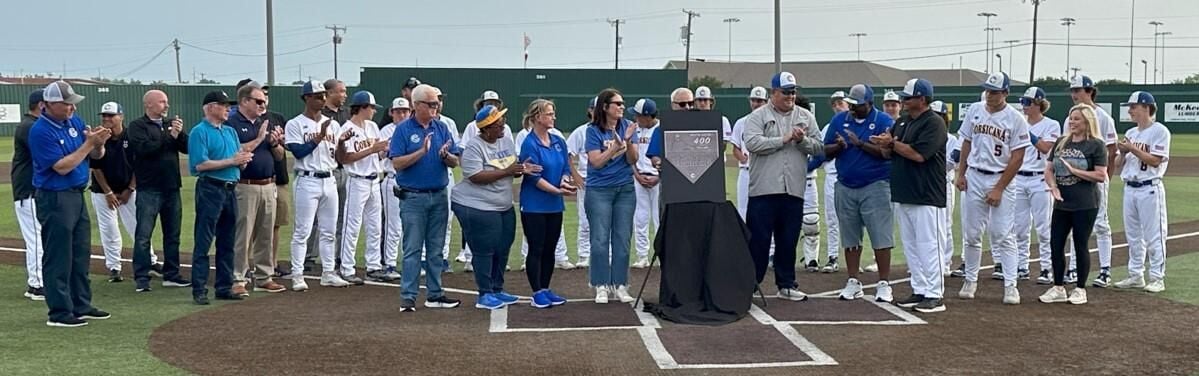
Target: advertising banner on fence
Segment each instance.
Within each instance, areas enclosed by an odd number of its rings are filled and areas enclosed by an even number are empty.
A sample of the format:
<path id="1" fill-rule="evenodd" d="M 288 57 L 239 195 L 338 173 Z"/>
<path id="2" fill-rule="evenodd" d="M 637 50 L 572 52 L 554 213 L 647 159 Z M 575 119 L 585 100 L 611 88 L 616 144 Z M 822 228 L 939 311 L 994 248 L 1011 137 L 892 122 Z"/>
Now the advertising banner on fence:
<path id="1" fill-rule="evenodd" d="M 1165 114 L 1165 122 L 1199 122 L 1199 102 L 1179 102 L 1173 103 L 1167 102 L 1162 110 Z"/>
<path id="2" fill-rule="evenodd" d="M 19 123 L 21 120 L 22 111 L 21 110 L 22 106 L 18 104 L 0 104 L 0 123 Z"/>

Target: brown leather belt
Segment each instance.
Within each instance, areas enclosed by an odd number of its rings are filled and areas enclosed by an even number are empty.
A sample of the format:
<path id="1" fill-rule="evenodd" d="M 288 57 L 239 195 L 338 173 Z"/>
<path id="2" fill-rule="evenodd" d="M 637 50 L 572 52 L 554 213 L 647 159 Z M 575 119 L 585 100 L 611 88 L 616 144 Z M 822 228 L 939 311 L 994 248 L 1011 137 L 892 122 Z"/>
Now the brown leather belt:
<path id="1" fill-rule="evenodd" d="M 271 178 L 261 179 L 242 179 L 238 182 L 241 184 L 258 185 L 266 185 L 273 184 L 275 180 L 272 176 Z"/>

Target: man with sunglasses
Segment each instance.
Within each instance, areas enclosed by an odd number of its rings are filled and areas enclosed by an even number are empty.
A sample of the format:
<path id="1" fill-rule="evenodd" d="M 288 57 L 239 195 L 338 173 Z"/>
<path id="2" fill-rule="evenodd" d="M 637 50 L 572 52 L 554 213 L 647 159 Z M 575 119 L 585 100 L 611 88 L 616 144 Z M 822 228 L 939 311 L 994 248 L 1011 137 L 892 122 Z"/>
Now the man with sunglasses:
<path id="1" fill-rule="evenodd" d="M 744 221 L 749 194 L 749 155 L 745 148 L 743 135 L 745 122 L 749 115 L 749 113 L 735 121 L 733 128 L 730 141 L 733 146 L 733 155 L 738 161 L 738 170 L 736 200 L 738 211 Z M 765 88 L 758 86 L 751 89 L 748 97 L 750 113 L 767 104 L 767 92 Z"/>
<path id="2" fill-rule="evenodd" d="M 244 297 L 250 295 L 246 286 L 251 267 L 255 284 L 254 291 L 276 293 L 286 291 L 285 287 L 272 280 L 275 262 L 272 258 L 272 243 L 277 207 L 277 186 L 275 180 L 275 163 L 283 159 L 285 152 L 283 145 L 283 124 L 270 122 L 265 115 L 267 102 L 265 93 L 258 82 L 249 81 L 237 89 L 237 108 L 231 112 L 226 123 L 237 135 L 239 143 L 246 146 L 254 146 L 252 159 L 241 172 L 239 182 L 235 188 L 238 215 L 235 226 L 236 231 L 234 251 L 234 283 L 231 293 Z M 256 142 L 261 132 L 266 132 L 265 142 Z"/>
<path id="3" fill-rule="evenodd" d="M 1118 135 L 1113 117 L 1095 102 L 1099 92 L 1092 79 L 1084 74 L 1077 74 L 1070 80 L 1070 95 L 1075 105 L 1080 104 L 1087 104 L 1095 110 L 1097 125 L 1107 149 L 1108 177 L 1117 175 L 1117 168 L 1116 163 Z M 1112 233 L 1108 215 L 1108 207 L 1110 180 L 1098 183 L 1100 195 L 1098 215 L 1094 225 L 1094 232 L 1098 249 L 1100 272 L 1092 284 L 1095 287 L 1104 288 L 1109 285 L 1111 278 L 1111 267 Z M 1065 277 L 1065 284 L 1074 283 L 1077 278 L 1077 274 L 1072 264 Z M 1066 254 L 1073 255 L 1074 250 L 1072 241 L 1067 241 Z"/>

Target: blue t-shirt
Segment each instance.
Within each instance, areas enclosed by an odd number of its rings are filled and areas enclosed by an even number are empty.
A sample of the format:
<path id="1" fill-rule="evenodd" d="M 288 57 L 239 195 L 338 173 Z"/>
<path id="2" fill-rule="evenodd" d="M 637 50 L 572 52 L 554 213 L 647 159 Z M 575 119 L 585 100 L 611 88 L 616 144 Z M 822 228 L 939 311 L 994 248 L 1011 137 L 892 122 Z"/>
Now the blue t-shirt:
<path id="1" fill-rule="evenodd" d="M 613 158 L 601 168 L 596 168 L 588 163 L 588 175 L 585 182 L 588 187 L 617 187 L 633 183 L 632 168 L 628 162 L 624 152 Z M 622 137 L 631 123 L 622 118 L 614 131 L 601 131 L 599 125 L 592 123 L 588 125 L 587 130 L 585 148 L 586 152 L 596 151 L 605 152 L 616 137 Z"/>
<path id="2" fill-rule="evenodd" d="M 891 128 L 894 122 L 889 116 L 873 107 L 870 113 L 860 122 L 852 117 L 851 111 L 840 112 L 831 119 L 824 138 L 825 145 L 836 144 L 835 140 L 838 133 L 846 141 L 846 148 L 836 155 L 835 164 L 838 174 L 838 182 L 850 188 L 860 188 L 875 182 L 889 179 L 890 169 L 890 160 L 876 157 L 853 145 L 846 134 L 847 129 L 853 131 L 862 142 L 869 142 L 869 137 L 882 134 Z"/>
<path id="3" fill-rule="evenodd" d="M 537 183 L 541 180 L 545 180 L 551 185 L 556 187 L 560 185 L 563 177 L 570 175 L 568 148 L 564 139 L 556 135 L 550 134 L 550 145 L 545 147 L 535 133 L 531 133 L 525 139 L 518 157 L 518 162 L 528 161 L 541 166 L 543 170 L 538 174 L 526 174 L 522 180 L 520 195 L 521 212 L 538 213 L 562 213 L 565 209 L 563 197 L 544 191 L 537 187 Z"/>
<path id="4" fill-rule="evenodd" d="M 645 154 L 647 158 L 661 157 L 663 153 L 663 131 L 660 125 L 652 134 Z"/>
<path id="5" fill-rule="evenodd" d="M 223 124 L 218 128 L 204 119 L 190 130 L 188 143 L 189 171 L 194 176 L 202 176 L 217 179 L 228 182 L 235 182 L 239 180 L 241 171 L 239 166 L 233 166 L 201 172 L 197 170 L 197 165 L 210 160 L 220 160 L 232 158 L 240 149 L 237 132 L 227 125 Z"/>
<path id="6" fill-rule="evenodd" d="M 33 186 L 39 190 L 52 191 L 65 191 L 71 189 L 81 189 L 85 187 L 88 181 L 89 173 L 89 158 L 84 158 L 82 162 L 66 175 L 61 175 L 52 168 L 58 161 L 77 150 L 84 145 L 86 138 L 84 131 L 86 127 L 82 119 L 75 115 L 61 123 L 50 118 L 47 114 L 43 113 L 35 122 L 30 130 L 28 141 L 33 162 Z"/>
<path id="7" fill-rule="evenodd" d="M 454 142 L 448 126 L 436 118 L 432 120 L 427 128 L 419 124 L 414 117 L 410 117 L 397 126 L 390 141 L 389 158 L 394 158 L 410 154 L 420 149 L 423 145 L 424 139 L 427 134 L 431 134 L 431 141 L 429 149 L 425 155 L 408 167 L 402 170 L 397 170 L 395 179 L 399 187 L 417 190 L 431 190 L 445 188 L 449 182 L 445 164 L 439 155 L 440 148 L 445 144 L 449 144 L 449 153 L 461 156 L 462 148 Z"/>

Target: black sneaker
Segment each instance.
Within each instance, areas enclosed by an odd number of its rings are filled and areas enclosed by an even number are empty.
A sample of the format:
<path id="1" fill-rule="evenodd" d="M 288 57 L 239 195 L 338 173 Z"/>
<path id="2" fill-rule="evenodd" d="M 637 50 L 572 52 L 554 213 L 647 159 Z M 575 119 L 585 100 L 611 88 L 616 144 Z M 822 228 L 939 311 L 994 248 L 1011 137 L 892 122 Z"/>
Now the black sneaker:
<path id="1" fill-rule="evenodd" d="M 82 314 L 79 318 L 83 320 L 104 320 L 110 318 L 111 316 L 110 314 L 104 311 L 94 308 L 89 312 Z"/>
<path id="2" fill-rule="evenodd" d="M 916 306 L 920 303 L 926 300 L 923 295 L 919 295 L 913 294 L 907 298 L 896 302 L 895 304 L 901 307 L 906 308 L 911 308 Z"/>
<path id="3" fill-rule="evenodd" d="M 806 271 L 809 272 L 819 272 L 820 268 L 818 262 L 815 260 L 811 260 L 807 262 L 806 267 Z"/>
<path id="4" fill-rule="evenodd" d="M 194 297 L 193 295 L 193 300 L 196 305 L 208 305 L 210 304 L 209 300 L 206 295 L 195 295 Z"/>
<path id="5" fill-rule="evenodd" d="M 140 280 L 135 282 L 136 283 L 135 292 L 148 292 L 152 291 L 152 289 L 149 280 Z"/>
<path id="6" fill-rule="evenodd" d="M 965 275 L 965 265 L 961 264 L 959 267 L 951 272 L 951 277 L 959 278 L 963 278 Z"/>
<path id="7" fill-rule="evenodd" d="M 341 278 L 352 285 L 357 286 L 364 285 L 364 281 L 355 274 L 348 275 L 341 275 Z"/>
<path id="8" fill-rule="evenodd" d="M 44 288 L 38 287 L 27 286 L 27 290 L 24 294 L 25 297 L 30 299 L 34 301 L 44 301 L 45 297 Z"/>
<path id="9" fill-rule="evenodd" d="M 285 271 L 282 269 L 278 267 L 276 267 L 273 274 L 272 273 L 272 278 L 290 278 L 290 272 Z"/>
<path id="10" fill-rule="evenodd" d="M 163 287 L 187 287 L 191 286 L 191 282 L 188 280 L 177 276 L 169 279 L 164 279 L 162 283 Z"/>
<path id="11" fill-rule="evenodd" d="M 1004 276 L 1002 264 L 996 264 L 995 263 L 994 268 L 992 272 L 992 279 L 999 280 L 1003 280 Z"/>
<path id="12" fill-rule="evenodd" d="M 1030 280 L 1030 271 L 1027 269 L 1018 269 L 1017 274 L 1017 279 L 1020 280 Z"/>
<path id="13" fill-rule="evenodd" d="M 460 305 L 460 301 L 443 295 L 439 297 L 425 300 L 424 306 L 428 308 L 455 308 Z"/>
<path id="14" fill-rule="evenodd" d="M 946 308 L 943 303 L 941 299 L 932 298 L 925 299 L 914 307 L 915 311 L 923 313 L 931 313 L 942 312 L 946 310 Z"/>
<path id="15" fill-rule="evenodd" d="M 113 283 L 120 282 L 124 281 L 121 275 L 119 270 L 113 269 L 109 271 L 109 277 L 108 282 Z"/>
<path id="16" fill-rule="evenodd" d="M 415 301 L 410 299 L 403 299 L 400 306 L 400 312 L 415 312 L 416 308 Z"/>
<path id="17" fill-rule="evenodd" d="M 1111 277 L 1109 268 L 1101 268 L 1099 274 L 1093 282 L 1091 286 L 1099 288 L 1104 288 L 1108 287 L 1111 283 Z"/>
<path id="18" fill-rule="evenodd" d="M 151 265 L 151 269 L 148 274 L 153 278 L 161 278 L 164 276 L 163 271 L 163 263 L 156 263 Z"/>
<path id="19" fill-rule="evenodd" d="M 382 269 L 376 270 L 368 270 L 366 274 L 366 279 L 376 282 L 389 282 L 390 280 L 387 275 L 386 271 Z"/>
<path id="20" fill-rule="evenodd" d="M 88 325 L 86 321 L 82 319 L 72 317 L 65 319 L 61 320 L 57 320 L 51 319 L 46 322 L 46 325 L 52 327 L 58 327 L 71 328 L 80 327 Z"/>

